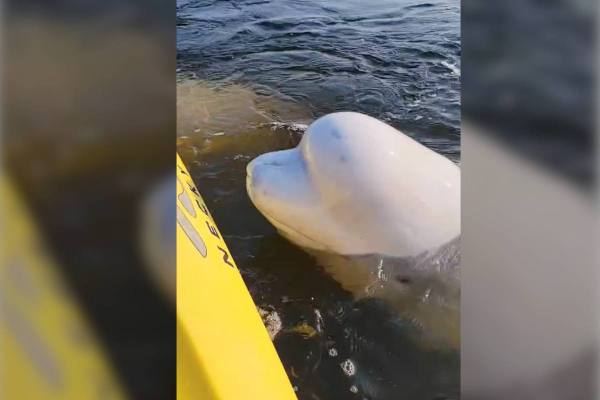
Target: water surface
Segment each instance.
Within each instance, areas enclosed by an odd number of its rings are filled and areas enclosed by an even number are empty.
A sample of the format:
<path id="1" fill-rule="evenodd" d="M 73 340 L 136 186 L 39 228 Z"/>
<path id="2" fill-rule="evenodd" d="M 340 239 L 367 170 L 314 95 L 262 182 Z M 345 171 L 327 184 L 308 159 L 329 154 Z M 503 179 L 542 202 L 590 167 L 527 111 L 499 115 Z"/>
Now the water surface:
<path id="1" fill-rule="evenodd" d="M 245 190 L 245 167 L 252 158 L 267 151 L 292 147 L 298 142 L 307 123 L 328 112 L 344 110 L 359 111 L 381 119 L 455 161 L 459 161 L 460 53 L 458 1 L 338 1 L 179 1 L 178 11 L 178 147 L 228 243 L 254 299 L 261 308 L 277 312 L 284 326 L 274 342 L 300 399 L 438 399 L 459 397 L 459 357 L 457 349 L 431 345 L 410 318 L 404 318 L 380 300 L 368 297 L 357 300 L 310 255 L 283 239 L 250 203 Z"/>

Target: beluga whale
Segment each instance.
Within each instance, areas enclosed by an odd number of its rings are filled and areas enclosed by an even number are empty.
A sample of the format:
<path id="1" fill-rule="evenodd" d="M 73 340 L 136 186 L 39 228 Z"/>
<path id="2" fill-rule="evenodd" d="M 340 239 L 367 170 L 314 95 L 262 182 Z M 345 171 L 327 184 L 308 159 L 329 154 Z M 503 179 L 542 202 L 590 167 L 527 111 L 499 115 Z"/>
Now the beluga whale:
<path id="1" fill-rule="evenodd" d="M 458 317 L 459 282 L 458 278 L 460 223 L 460 169 L 455 163 L 421 144 L 388 124 L 369 116 L 354 112 L 338 112 L 323 116 L 310 124 L 296 148 L 262 154 L 247 165 L 247 190 L 252 203 L 284 237 L 316 256 L 328 272 L 357 297 L 381 297 L 403 311 L 414 314 L 411 318 L 420 320 L 422 325 L 448 318 L 449 310 Z M 451 317 L 455 330 L 452 341 L 458 341 L 458 318 Z M 440 313 L 422 312 L 424 305 L 435 305 Z"/>

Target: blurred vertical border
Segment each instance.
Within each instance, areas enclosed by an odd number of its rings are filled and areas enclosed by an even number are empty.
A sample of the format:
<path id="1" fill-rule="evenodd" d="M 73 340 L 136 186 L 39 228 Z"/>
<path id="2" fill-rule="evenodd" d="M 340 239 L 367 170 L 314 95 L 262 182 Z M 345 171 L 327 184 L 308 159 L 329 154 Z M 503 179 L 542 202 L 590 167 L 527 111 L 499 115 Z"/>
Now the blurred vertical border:
<path id="1" fill-rule="evenodd" d="M 175 3 L 162 0 L 35 0 L 29 1 L 5 0 L 2 5 L 2 218 L 1 310 L 0 391 L 1 398 L 65 398 L 103 398 L 162 399 L 175 398 L 175 306 L 162 289 L 157 275 L 150 272 L 156 263 L 167 264 L 173 274 L 175 259 L 172 243 L 156 239 L 174 234 L 174 228 L 154 221 L 161 214 L 164 221 L 176 221 L 169 202 L 152 201 L 164 181 L 174 178 L 176 105 L 175 90 Z M 63 322 L 66 314 L 86 338 L 83 348 Z M 33 287 L 41 296 L 35 303 L 23 287 Z M 24 235 L 16 235 L 19 226 L 29 226 Z M 45 254 L 37 257 L 30 243 Z M 159 231 L 147 236 L 148 226 Z M 9 192 L 13 202 L 6 201 Z"/>
<path id="2" fill-rule="evenodd" d="M 462 216 L 462 396 L 466 399 L 599 399 L 598 349 L 600 318 L 598 297 L 597 138 L 596 72 L 598 3 L 590 0 L 521 1 L 514 2 L 463 0 L 462 5 Z"/>

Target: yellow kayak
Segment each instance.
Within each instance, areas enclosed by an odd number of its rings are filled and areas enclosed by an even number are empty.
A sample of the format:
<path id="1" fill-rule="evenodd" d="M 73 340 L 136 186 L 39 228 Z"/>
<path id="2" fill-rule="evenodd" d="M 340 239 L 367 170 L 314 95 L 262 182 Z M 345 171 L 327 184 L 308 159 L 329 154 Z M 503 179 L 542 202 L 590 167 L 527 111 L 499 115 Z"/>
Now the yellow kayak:
<path id="1" fill-rule="evenodd" d="M 220 233 L 189 173 L 177 154 L 177 399 L 182 400 L 188 399 L 251 400 L 278 400 L 297 399 L 279 358 L 234 261 Z"/>

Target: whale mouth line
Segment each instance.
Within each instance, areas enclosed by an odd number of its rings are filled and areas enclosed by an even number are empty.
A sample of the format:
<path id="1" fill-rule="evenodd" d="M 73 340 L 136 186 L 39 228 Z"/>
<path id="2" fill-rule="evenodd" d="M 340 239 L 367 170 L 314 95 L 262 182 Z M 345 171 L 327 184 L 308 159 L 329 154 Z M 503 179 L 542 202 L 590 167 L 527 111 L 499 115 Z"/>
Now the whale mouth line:
<path id="1" fill-rule="evenodd" d="M 307 242 L 319 244 L 319 246 L 312 247 L 315 249 L 327 251 L 332 251 L 328 247 L 324 245 L 320 242 L 303 233 L 302 233 L 286 224 L 275 218 L 269 213 L 268 213 L 263 210 L 259 209 L 259 210 L 267 219 L 276 223 L 274 224 L 279 232 L 279 227 L 285 228 L 285 231 L 288 231 L 292 233 L 305 239 Z"/>

